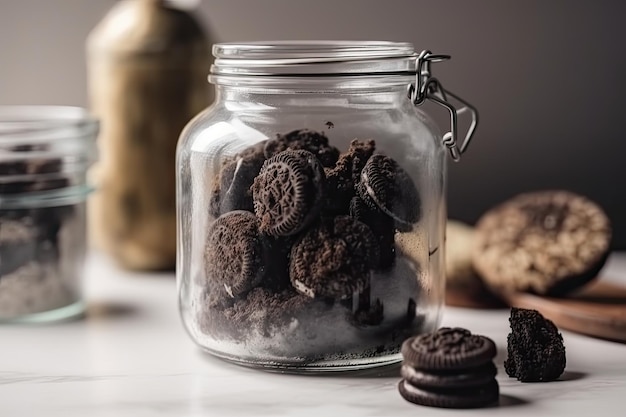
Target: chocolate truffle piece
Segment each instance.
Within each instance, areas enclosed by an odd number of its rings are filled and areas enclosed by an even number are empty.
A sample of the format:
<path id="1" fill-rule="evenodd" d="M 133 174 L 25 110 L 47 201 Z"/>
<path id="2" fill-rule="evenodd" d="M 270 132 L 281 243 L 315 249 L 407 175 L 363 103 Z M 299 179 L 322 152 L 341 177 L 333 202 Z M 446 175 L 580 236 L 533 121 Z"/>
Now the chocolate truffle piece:
<path id="1" fill-rule="evenodd" d="M 543 191 L 522 194 L 490 210 L 482 216 L 477 225 L 472 257 L 474 266 L 487 284 L 496 291 L 525 291 L 545 295 L 563 295 L 581 286 L 595 277 L 604 264 L 610 250 L 611 228 L 609 219 L 599 206 L 585 197 L 566 191 Z"/>
<path id="2" fill-rule="evenodd" d="M 393 159 L 385 155 L 377 154 L 370 157 L 362 171 L 360 181 L 357 187 L 358 195 L 371 207 L 379 209 L 394 219 L 398 224 L 399 228 L 408 228 L 419 220 L 421 213 L 421 200 L 414 183 L 407 172 Z"/>
<path id="3" fill-rule="evenodd" d="M 480 366 L 492 360 L 496 354 L 496 347 L 494 342 L 487 337 L 473 334 L 468 329 L 443 327 L 435 332 L 412 337 L 404 341 L 401 350 L 405 363 L 419 369 L 438 370 L 450 370 L 465 369 Z"/>
<path id="4" fill-rule="evenodd" d="M 544 318 L 538 311 L 518 308 L 512 308 L 509 320 L 511 331 L 507 338 L 507 348 L 508 356 L 504 363 L 506 373 L 511 377 L 523 382 L 543 382 L 555 380 L 563 373 L 566 365 L 565 349 L 562 337 L 557 328 L 552 321 Z"/>
<path id="5" fill-rule="evenodd" d="M 205 252 L 205 270 L 207 279 L 216 281 L 223 286 L 225 290 L 231 297 L 235 297 L 250 290 L 259 284 L 266 270 L 264 259 L 264 244 L 258 229 L 258 220 L 252 213 L 245 211 L 232 211 L 221 216 L 213 222 L 209 228 Z"/>
<path id="6" fill-rule="evenodd" d="M 333 146 L 329 145 L 328 139 L 324 133 L 306 129 L 295 130 L 283 135 L 277 135 L 276 139 L 270 140 L 266 143 L 264 151 L 266 158 L 270 158 L 277 154 L 286 150 L 305 150 L 315 155 L 324 167 L 333 167 L 337 161 L 339 154 L 339 150 Z"/>
<path id="7" fill-rule="evenodd" d="M 302 150 L 289 150 L 279 153 L 266 160 L 252 187 L 255 212 L 260 221 L 260 231 L 271 236 L 287 236 L 296 234 L 308 225 L 320 211 L 324 191 L 325 179 L 323 169 L 317 159 L 312 153 Z"/>
<path id="8" fill-rule="evenodd" d="M 378 264 L 379 252 L 377 241 L 369 227 L 347 216 L 339 216 L 329 219 L 323 219 L 318 225 L 307 232 L 292 248 L 290 264 L 290 276 L 291 282 L 295 289 L 301 293 L 310 297 L 328 297 L 338 299 L 344 299 L 365 288 L 369 280 L 370 270 Z"/>

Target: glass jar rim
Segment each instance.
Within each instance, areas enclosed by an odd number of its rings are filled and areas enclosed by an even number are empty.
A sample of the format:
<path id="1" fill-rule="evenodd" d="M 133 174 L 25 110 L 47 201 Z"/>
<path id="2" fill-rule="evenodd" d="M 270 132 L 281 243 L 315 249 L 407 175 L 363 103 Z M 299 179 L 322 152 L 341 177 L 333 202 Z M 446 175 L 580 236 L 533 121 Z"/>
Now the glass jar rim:
<path id="1" fill-rule="evenodd" d="M 44 105 L 17 105 L 15 106 L 0 106 L 0 204 L 4 207 L 22 206 L 23 195 L 37 194 L 48 204 L 55 204 L 60 197 L 76 194 L 84 195 L 84 186 L 75 186 L 70 182 L 63 184 L 55 180 L 61 178 L 84 177 L 88 168 L 97 160 L 96 139 L 100 124 L 87 110 L 80 107 Z M 42 183 L 43 185 L 22 191 L 18 184 Z"/>
<path id="2" fill-rule="evenodd" d="M 213 80 L 220 82 L 215 76 L 347 76 L 372 75 L 401 75 L 414 74 L 417 55 L 413 44 L 405 42 L 379 41 L 260 41 L 240 43 L 220 43 L 213 46 L 214 63 L 210 69 Z"/>
<path id="3" fill-rule="evenodd" d="M 0 151 L 8 151 L 10 147 L 41 144 L 59 139 L 65 138 L 71 130 L 73 137 L 82 137 L 96 134 L 100 125 L 97 119 L 90 115 L 88 111 L 80 107 L 48 105 L 10 105 L 8 106 L 0 106 Z"/>

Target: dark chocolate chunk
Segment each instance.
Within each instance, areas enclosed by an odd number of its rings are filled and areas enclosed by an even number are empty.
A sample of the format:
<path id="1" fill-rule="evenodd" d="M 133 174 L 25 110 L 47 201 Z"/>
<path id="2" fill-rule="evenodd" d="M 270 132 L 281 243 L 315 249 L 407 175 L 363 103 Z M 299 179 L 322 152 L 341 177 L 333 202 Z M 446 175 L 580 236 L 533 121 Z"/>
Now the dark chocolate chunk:
<path id="1" fill-rule="evenodd" d="M 252 187 L 255 212 L 260 221 L 260 232 L 273 236 L 287 236 L 296 234 L 308 225 L 320 211 L 324 191 L 325 179 L 323 169 L 314 155 L 308 151 L 300 150 L 289 150 L 279 153 L 265 161 Z"/>
<path id="2" fill-rule="evenodd" d="M 312 298 L 321 296 L 339 299 L 344 299 L 365 288 L 369 280 L 370 270 L 378 264 L 379 252 L 377 241 L 369 227 L 347 216 L 338 216 L 330 219 L 323 219 L 318 225 L 307 232 L 292 248 L 290 264 L 290 277 L 292 284 L 296 290 Z"/>
<path id="3" fill-rule="evenodd" d="M 444 327 L 434 332 L 412 337 L 404 341 L 401 351 L 405 362 L 416 368 L 432 370 L 449 370 L 473 368 L 489 362 L 496 354 L 496 347 L 494 341 L 484 336 L 474 335 L 466 329 Z"/>
<path id="4" fill-rule="evenodd" d="M 286 150 L 305 150 L 310 152 L 318 158 L 323 167 L 333 167 L 337 161 L 339 154 L 339 150 L 333 146 L 329 145 L 328 139 L 324 133 L 306 129 L 295 130 L 283 135 L 277 135 L 276 139 L 270 140 L 266 143 L 264 151 L 266 158 L 270 158 L 277 154 Z"/>
<path id="5" fill-rule="evenodd" d="M 399 228 L 408 228 L 419 220 L 421 213 L 421 202 L 419 194 L 414 183 L 407 172 L 393 159 L 384 155 L 378 154 L 370 157 L 362 171 L 360 181 L 357 187 L 358 194 L 370 206 L 381 210 L 399 223 Z"/>
<path id="6" fill-rule="evenodd" d="M 439 389 L 430 389 L 418 388 L 404 379 L 399 382 L 398 388 L 401 396 L 408 401 L 420 405 L 433 407 L 450 408 L 475 408 L 488 406 L 497 402 L 499 398 L 499 386 L 495 379 L 483 385 L 467 388 Z"/>
<path id="7" fill-rule="evenodd" d="M 258 221 L 254 214 L 246 211 L 232 211 L 221 216 L 212 223 L 209 228 L 205 252 L 205 267 L 207 279 L 216 281 L 223 286 L 225 290 L 231 297 L 235 297 L 250 290 L 259 284 L 266 270 L 264 262 L 264 243 L 258 229 Z"/>
<path id="8" fill-rule="evenodd" d="M 508 357 L 504 363 L 506 374 L 523 382 L 543 382 L 555 380 L 563 373 L 566 365 L 565 348 L 562 337 L 557 328 L 552 321 L 546 319 L 536 310 L 512 308 L 509 320 L 512 332 L 507 337 L 507 347 Z"/>

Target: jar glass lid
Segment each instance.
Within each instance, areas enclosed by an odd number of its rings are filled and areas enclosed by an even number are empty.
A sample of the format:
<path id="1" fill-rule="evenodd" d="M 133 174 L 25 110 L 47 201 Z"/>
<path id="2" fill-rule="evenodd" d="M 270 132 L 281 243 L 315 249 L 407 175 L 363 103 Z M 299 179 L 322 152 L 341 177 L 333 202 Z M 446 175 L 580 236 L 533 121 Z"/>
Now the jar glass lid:
<path id="1" fill-rule="evenodd" d="M 211 70 L 212 75 L 269 76 L 294 75 L 304 76 L 339 75 L 374 75 L 415 73 L 415 60 L 417 55 L 412 44 L 404 42 L 370 41 L 273 41 L 269 42 L 222 43 L 214 45 L 213 54 L 216 58 Z"/>

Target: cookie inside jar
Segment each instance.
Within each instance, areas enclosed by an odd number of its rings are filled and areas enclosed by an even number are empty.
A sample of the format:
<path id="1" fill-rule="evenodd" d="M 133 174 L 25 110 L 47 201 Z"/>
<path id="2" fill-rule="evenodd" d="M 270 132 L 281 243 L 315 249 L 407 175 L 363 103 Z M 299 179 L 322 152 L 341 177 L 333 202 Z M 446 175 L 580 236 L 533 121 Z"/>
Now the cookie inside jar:
<path id="1" fill-rule="evenodd" d="M 421 192 L 418 181 L 396 160 L 377 147 L 376 139 L 354 139 L 342 150 L 325 133 L 299 128 L 256 143 L 221 161 L 218 171 L 205 180 L 208 197 L 201 268 L 196 281 L 199 287 L 195 313 L 199 332 L 208 339 L 206 346 L 219 345 L 221 350 L 240 358 L 257 358 L 284 363 L 313 363 L 398 353 L 403 340 L 432 324 L 420 312 L 421 297 L 430 289 L 424 284 L 428 251 L 420 221 L 423 215 Z"/>

